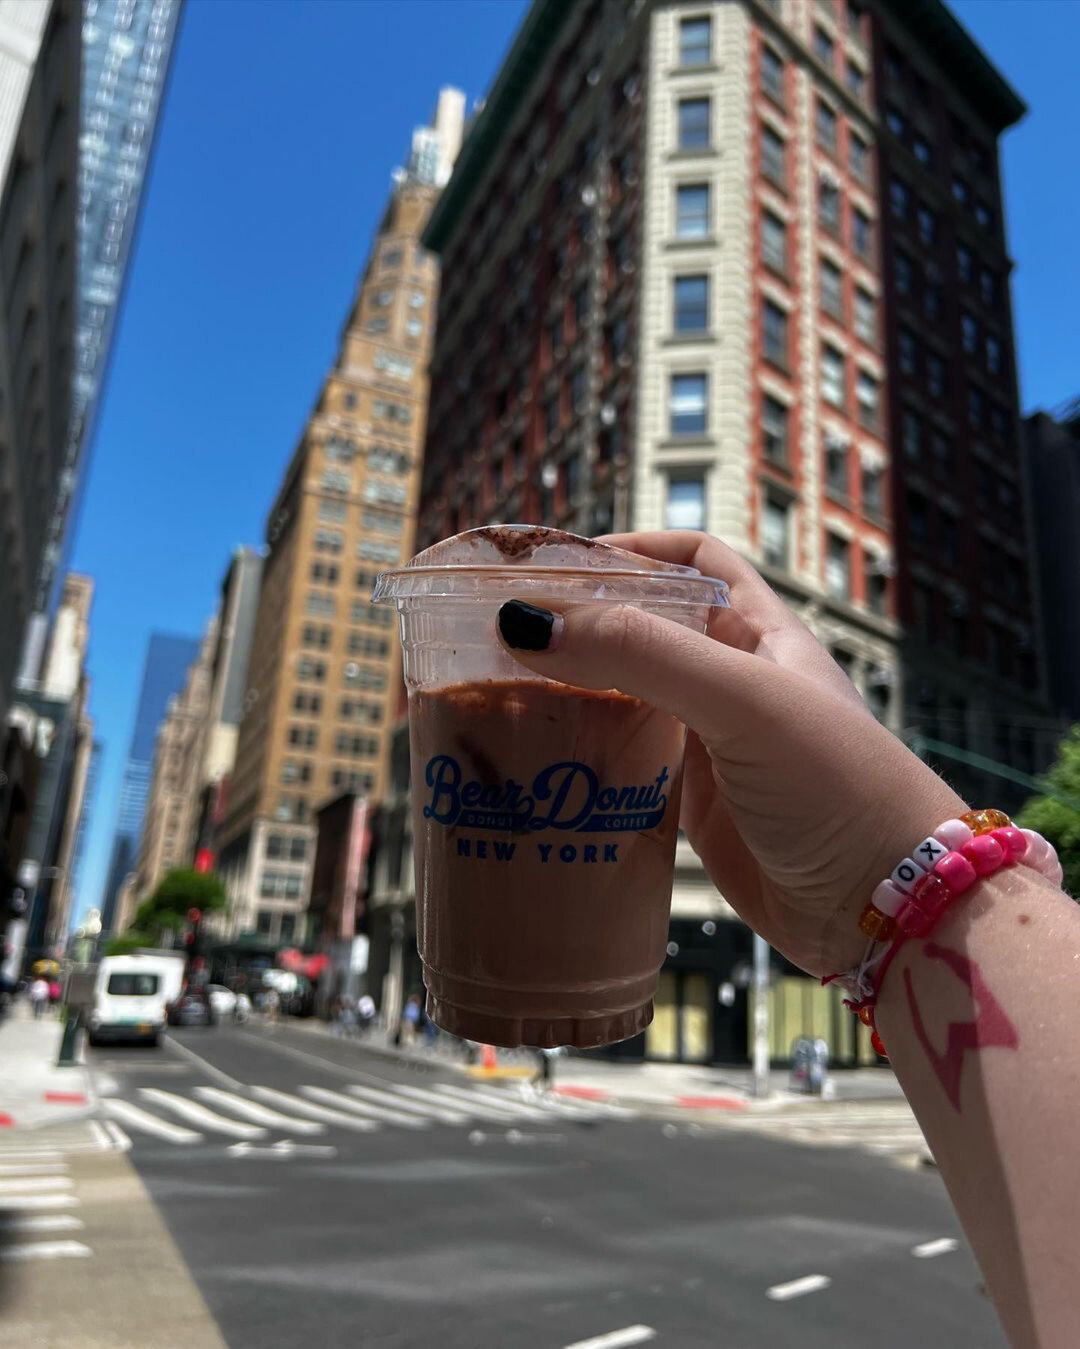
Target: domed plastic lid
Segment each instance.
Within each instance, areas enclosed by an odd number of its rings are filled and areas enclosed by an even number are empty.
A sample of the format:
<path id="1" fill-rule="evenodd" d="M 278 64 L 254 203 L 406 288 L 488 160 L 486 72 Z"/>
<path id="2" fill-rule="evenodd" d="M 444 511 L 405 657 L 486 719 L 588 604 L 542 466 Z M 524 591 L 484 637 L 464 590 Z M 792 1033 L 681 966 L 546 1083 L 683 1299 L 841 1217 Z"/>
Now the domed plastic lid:
<path id="1" fill-rule="evenodd" d="M 650 607 L 657 604 L 728 606 L 728 585 L 721 580 L 703 576 L 697 569 L 659 561 L 561 530 L 526 524 L 498 524 L 468 530 L 425 549 L 401 568 L 378 575 L 372 597 L 374 604 L 451 598 L 504 600 L 509 588 L 521 597 L 542 592 L 555 597 L 564 589 L 569 600 L 647 601 Z"/>

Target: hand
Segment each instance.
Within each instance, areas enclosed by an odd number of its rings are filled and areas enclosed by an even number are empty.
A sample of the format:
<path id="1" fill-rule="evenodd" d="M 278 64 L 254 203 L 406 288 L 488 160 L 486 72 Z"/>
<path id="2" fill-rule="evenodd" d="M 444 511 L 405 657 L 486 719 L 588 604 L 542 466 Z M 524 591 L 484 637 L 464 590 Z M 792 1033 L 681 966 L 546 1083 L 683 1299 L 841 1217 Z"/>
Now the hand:
<path id="1" fill-rule="evenodd" d="M 727 580 L 733 608 L 714 611 L 705 635 L 630 606 L 588 605 L 569 608 L 556 617 L 546 650 L 510 649 L 515 659 L 542 676 L 591 689 L 616 688 L 677 716 L 689 729 L 680 822 L 712 881 L 745 921 L 793 962 L 817 976 L 844 971 L 857 962 L 866 944 L 856 922 L 875 885 L 936 825 L 967 808 L 951 789 L 872 716 L 850 681 L 804 625 L 745 560 L 717 539 L 691 531 L 607 536 L 606 543 Z"/>

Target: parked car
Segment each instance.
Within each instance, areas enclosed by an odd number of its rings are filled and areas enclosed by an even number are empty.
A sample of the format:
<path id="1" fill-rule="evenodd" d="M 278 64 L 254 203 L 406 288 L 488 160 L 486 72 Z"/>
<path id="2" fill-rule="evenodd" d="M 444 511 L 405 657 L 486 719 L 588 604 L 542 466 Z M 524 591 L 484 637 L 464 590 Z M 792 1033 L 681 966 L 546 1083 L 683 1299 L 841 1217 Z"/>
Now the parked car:
<path id="1" fill-rule="evenodd" d="M 166 1017 L 167 1008 L 180 992 L 185 962 L 180 955 L 164 953 L 136 953 L 102 958 L 94 983 L 93 1000 L 88 1023 L 89 1042 L 91 1046 L 114 1041 L 142 1041 L 157 1045 Z"/>
<path id="2" fill-rule="evenodd" d="M 219 1021 L 231 1019 L 241 1022 L 248 1020 L 251 1010 L 251 1002 L 246 994 L 234 992 L 223 985 L 213 984 L 206 986 L 211 1006 Z"/>
<path id="3" fill-rule="evenodd" d="M 214 1026 L 217 1022 L 218 1018 L 210 1000 L 205 991 L 189 989 L 170 1005 L 168 1019 L 171 1026 Z"/>

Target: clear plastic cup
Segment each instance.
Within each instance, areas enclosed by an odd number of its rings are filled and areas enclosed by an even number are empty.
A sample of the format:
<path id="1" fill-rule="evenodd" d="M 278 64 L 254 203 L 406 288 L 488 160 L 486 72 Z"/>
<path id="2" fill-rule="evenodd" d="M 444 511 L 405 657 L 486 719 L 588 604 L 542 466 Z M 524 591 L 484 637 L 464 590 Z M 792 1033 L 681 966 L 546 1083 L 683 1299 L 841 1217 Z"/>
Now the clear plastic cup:
<path id="1" fill-rule="evenodd" d="M 727 585 L 689 568 L 664 564 L 563 532 L 519 524 L 470 530 L 418 554 L 405 568 L 379 576 L 373 598 L 398 607 L 409 706 L 418 946 L 427 992 L 427 1013 L 439 1026 L 463 1038 L 499 1045 L 594 1047 L 628 1038 L 648 1025 L 667 939 L 685 735 L 681 722 L 625 694 L 579 689 L 531 674 L 502 647 L 496 635 L 497 610 L 510 598 L 544 606 L 632 604 L 703 632 L 712 608 L 727 606 Z"/>

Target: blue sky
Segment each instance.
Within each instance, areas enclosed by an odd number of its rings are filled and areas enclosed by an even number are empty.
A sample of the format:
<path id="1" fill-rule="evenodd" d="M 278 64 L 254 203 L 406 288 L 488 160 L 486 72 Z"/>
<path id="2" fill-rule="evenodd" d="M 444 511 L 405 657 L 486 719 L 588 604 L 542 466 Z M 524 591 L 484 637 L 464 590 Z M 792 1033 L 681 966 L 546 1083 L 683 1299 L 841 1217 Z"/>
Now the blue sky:
<path id="1" fill-rule="evenodd" d="M 472 99 L 487 89 L 525 6 L 520 0 L 188 0 L 108 386 L 98 426 L 71 564 L 97 580 L 91 634 L 92 709 L 105 750 L 76 908 L 99 903 L 141 668 L 150 630 L 199 633 L 211 610 L 232 547 L 262 541 L 265 513 L 328 364 L 389 185 L 390 170 L 404 157 L 413 126 L 428 119 L 440 84 L 456 84 Z M 1069 146 L 1076 105 L 1072 56 L 1080 46 L 1080 6 L 1060 0 L 956 0 L 952 8 L 1032 107 L 1029 118 L 1006 138 L 1004 163 L 1024 408 L 1055 404 L 1078 390 L 1074 313 L 1080 311 L 1080 284 L 1071 234 L 1080 211 L 1080 181 L 1072 171 Z"/>

